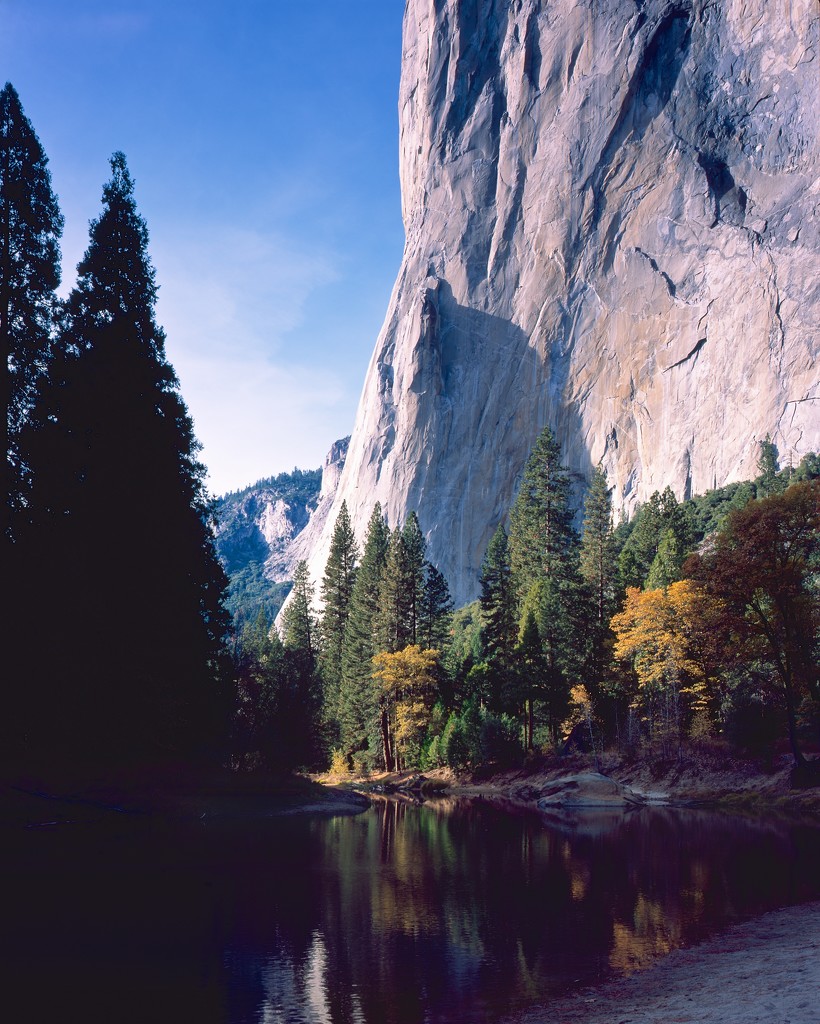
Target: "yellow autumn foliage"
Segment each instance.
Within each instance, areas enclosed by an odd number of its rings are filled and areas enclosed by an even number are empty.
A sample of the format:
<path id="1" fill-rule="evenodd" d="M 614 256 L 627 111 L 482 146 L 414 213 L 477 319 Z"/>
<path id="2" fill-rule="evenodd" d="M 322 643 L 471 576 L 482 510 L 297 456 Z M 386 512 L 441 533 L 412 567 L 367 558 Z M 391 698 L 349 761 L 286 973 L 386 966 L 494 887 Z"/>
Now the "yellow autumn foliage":
<path id="1" fill-rule="evenodd" d="M 394 653 L 382 652 L 373 657 L 374 677 L 380 681 L 383 703 L 387 709 L 394 743 L 399 762 L 406 765 L 408 759 L 407 755 L 419 745 L 427 728 L 435 698 L 439 652 L 432 649 L 423 650 L 416 644 Z"/>
<path id="2" fill-rule="evenodd" d="M 624 610 L 612 617 L 611 626 L 616 639 L 614 654 L 619 660 L 632 662 L 640 691 L 661 691 L 669 686 L 682 684 L 681 692 L 691 696 L 693 707 L 702 706 L 708 680 L 709 646 L 708 623 L 716 608 L 716 601 L 706 593 L 700 585 L 690 580 L 681 580 L 666 588 L 643 591 L 628 587 Z M 636 704 L 642 701 L 640 692 Z"/>

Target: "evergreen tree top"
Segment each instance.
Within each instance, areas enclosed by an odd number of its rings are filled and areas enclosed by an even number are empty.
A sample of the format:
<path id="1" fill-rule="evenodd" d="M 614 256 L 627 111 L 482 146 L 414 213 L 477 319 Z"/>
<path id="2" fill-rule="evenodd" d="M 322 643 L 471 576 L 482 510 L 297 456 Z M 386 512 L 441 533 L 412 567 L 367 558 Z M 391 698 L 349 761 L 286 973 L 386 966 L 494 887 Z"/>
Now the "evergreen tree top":
<path id="1" fill-rule="evenodd" d="M 69 321 L 76 330 L 82 331 L 123 320 L 135 326 L 144 342 L 150 342 L 159 357 L 164 357 L 164 333 L 153 319 L 158 289 L 152 264 L 147 249 L 149 236 L 146 223 L 137 211 L 134 195 L 134 182 L 123 153 L 115 152 L 110 159 L 111 177 L 103 189 L 103 212 L 90 224 L 90 244 L 78 267 L 78 281 L 69 301 L 67 311 Z"/>
<path id="2" fill-rule="evenodd" d="M 55 291 L 60 282 L 60 258 L 59 239 L 62 233 L 63 221 L 52 187 L 47 158 L 13 86 L 8 81 L 0 92 L 0 403 L 3 407 L 0 445 L 5 452 L 9 446 L 9 428 L 15 436 L 33 398 L 35 382 L 48 362 L 57 304 Z"/>
<path id="3" fill-rule="evenodd" d="M 538 437 L 527 461 L 521 485 L 510 514 L 510 557 L 519 595 L 523 599 L 531 583 L 541 575 L 561 574 L 573 556 L 577 538 L 573 525 L 574 511 L 570 503 L 570 480 L 568 471 L 561 461 L 560 447 L 551 429 L 547 425 Z"/>

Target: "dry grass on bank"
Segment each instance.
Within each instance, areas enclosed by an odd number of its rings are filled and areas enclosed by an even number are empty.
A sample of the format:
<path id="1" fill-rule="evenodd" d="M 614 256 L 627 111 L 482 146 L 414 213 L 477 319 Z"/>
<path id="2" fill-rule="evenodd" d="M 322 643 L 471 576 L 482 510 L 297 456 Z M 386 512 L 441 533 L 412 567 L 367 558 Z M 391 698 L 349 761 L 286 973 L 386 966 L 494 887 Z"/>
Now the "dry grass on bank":
<path id="1" fill-rule="evenodd" d="M 794 790 L 790 785 L 793 762 L 790 753 L 779 753 L 769 765 L 756 758 L 745 758 L 731 752 L 727 745 L 714 741 L 688 743 L 671 757 L 652 753 L 626 754 L 611 751 L 597 757 L 590 754 L 532 756 L 523 767 L 497 771 L 491 766 L 472 772 L 456 772 L 449 768 L 427 769 L 422 775 L 456 795 L 498 795 L 523 803 L 535 803 L 543 789 L 560 778 L 585 772 L 600 772 L 653 801 L 678 805 L 715 805 L 727 808 L 748 809 L 774 807 L 820 814 L 820 789 Z M 361 789 L 403 787 L 416 771 L 364 775 L 336 772 L 313 777 L 323 784 Z"/>

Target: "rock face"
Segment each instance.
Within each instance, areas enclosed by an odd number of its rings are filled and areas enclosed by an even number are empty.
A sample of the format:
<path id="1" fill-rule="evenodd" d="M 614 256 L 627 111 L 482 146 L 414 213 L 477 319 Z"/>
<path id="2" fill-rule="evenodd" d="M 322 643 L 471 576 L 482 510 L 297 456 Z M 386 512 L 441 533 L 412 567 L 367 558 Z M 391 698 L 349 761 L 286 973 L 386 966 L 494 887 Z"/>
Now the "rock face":
<path id="1" fill-rule="evenodd" d="M 552 424 L 579 485 L 599 461 L 606 469 L 617 508 L 625 511 L 667 484 L 681 497 L 755 474 L 756 442 L 769 431 L 785 462 L 820 447 L 818 145 L 820 16 L 813 0 L 406 0 L 400 103 L 401 177 L 406 243 L 402 266 L 370 365 L 342 479 L 324 529 L 309 528 L 313 574 L 321 576 L 338 505 L 345 498 L 361 539 L 374 501 L 381 500 L 392 526 L 415 508 L 428 538 L 430 557 L 446 575 L 458 603 L 477 596 L 477 573 L 487 541 L 511 503 L 528 451 L 543 425 Z"/>
<path id="2" fill-rule="evenodd" d="M 328 519 L 335 502 L 349 447 L 350 435 L 333 443 L 323 464 L 320 490 L 315 507 L 306 528 L 294 538 L 288 549 L 288 579 L 292 579 L 294 569 L 299 561 L 309 559 L 315 544 L 315 537 L 320 536 L 328 530 L 328 522 L 331 530 L 336 518 Z M 324 560 L 321 565 L 320 576 L 324 569 Z"/>
<path id="3" fill-rule="evenodd" d="M 599 773 L 583 773 L 560 779 L 543 789 L 536 805 L 541 809 L 566 808 L 626 808 L 640 806 L 646 802 L 644 798 L 612 779 Z"/>

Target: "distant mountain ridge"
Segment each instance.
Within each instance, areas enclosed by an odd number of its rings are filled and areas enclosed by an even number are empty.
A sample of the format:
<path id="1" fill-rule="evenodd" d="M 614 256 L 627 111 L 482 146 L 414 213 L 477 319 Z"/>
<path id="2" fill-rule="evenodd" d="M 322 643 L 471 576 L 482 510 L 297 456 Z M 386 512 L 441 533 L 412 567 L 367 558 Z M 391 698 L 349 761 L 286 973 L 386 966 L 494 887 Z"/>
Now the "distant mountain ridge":
<path id="1" fill-rule="evenodd" d="M 347 450 L 348 437 L 334 443 L 321 469 L 303 470 L 296 468 L 291 472 L 264 478 L 244 488 L 219 497 L 216 501 L 216 550 L 229 579 L 228 607 L 239 630 L 246 622 L 255 620 L 263 606 L 270 621 L 274 619 L 287 595 L 295 566 L 304 555 L 297 540 L 313 517 L 326 515 L 332 503 Z"/>

